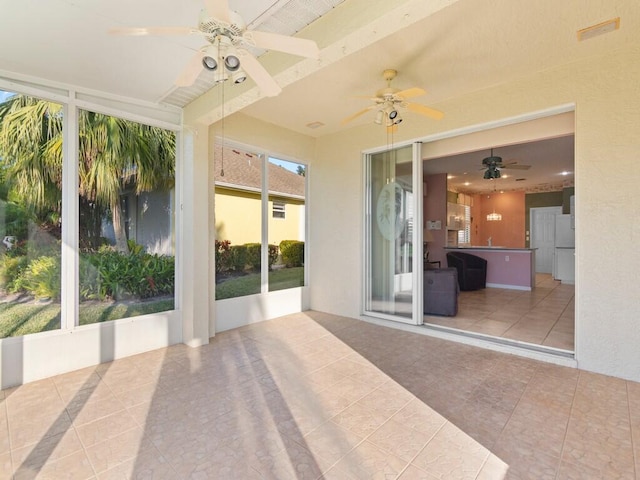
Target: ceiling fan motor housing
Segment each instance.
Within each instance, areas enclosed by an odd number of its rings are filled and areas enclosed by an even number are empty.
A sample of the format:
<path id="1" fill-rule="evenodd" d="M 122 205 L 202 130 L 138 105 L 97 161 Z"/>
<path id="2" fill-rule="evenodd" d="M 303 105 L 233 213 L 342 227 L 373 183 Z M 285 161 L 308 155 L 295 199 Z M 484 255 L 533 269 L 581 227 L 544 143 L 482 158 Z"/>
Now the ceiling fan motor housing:
<path id="1" fill-rule="evenodd" d="M 497 156 L 491 156 L 484 158 L 482 161 L 483 165 L 492 166 L 501 165 L 502 163 L 502 158 Z"/>

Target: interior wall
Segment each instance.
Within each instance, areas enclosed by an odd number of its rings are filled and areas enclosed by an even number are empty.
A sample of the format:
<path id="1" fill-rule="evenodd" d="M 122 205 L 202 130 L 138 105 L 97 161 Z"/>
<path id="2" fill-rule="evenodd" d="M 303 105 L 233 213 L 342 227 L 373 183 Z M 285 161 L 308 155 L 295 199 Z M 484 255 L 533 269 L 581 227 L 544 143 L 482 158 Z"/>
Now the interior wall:
<path id="1" fill-rule="evenodd" d="M 447 182 L 446 173 L 425 176 L 425 181 L 427 185 L 427 194 L 424 198 L 424 210 L 423 217 L 425 221 L 441 221 L 441 228 L 431 230 L 433 237 L 433 242 L 429 242 L 429 261 L 440 261 L 442 266 L 446 265 L 446 260 L 445 253 L 443 249 L 446 245 L 447 237 L 446 223 L 447 205 Z"/>
<path id="2" fill-rule="evenodd" d="M 576 355 L 580 368 L 640 381 L 640 364 L 637 360 L 637 346 L 640 342 L 640 330 L 636 325 L 636 300 L 640 295 L 640 284 L 635 281 L 640 261 L 636 251 L 640 225 L 629 220 L 635 217 L 640 201 L 636 192 L 640 174 L 637 164 L 637 154 L 640 144 L 637 127 L 640 123 L 640 47 L 629 48 L 534 74 L 516 81 L 450 100 L 433 106 L 445 112 L 445 118 L 440 123 L 407 116 L 396 136 L 396 140 L 426 138 L 432 135 L 574 103 L 576 107 Z M 323 199 L 314 204 L 312 234 L 314 263 L 311 308 L 352 316 L 359 313 L 362 261 L 363 192 L 361 151 L 385 145 L 384 131 L 368 125 L 319 139 L 311 200 Z M 601 232 L 617 232 L 605 236 Z"/>
<path id="3" fill-rule="evenodd" d="M 487 245 L 490 236 L 492 246 L 499 246 L 511 248 L 524 248 L 525 244 L 525 192 L 497 192 L 487 195 L 479 195 L 480 211 L 478 216 L 474 218 L 474 223 L 478 226 L 479 234 L 475 237 L 476 245 Z M 502 214 L 502 221 L 487 221 L 487 215 L 494 212 Z"/>

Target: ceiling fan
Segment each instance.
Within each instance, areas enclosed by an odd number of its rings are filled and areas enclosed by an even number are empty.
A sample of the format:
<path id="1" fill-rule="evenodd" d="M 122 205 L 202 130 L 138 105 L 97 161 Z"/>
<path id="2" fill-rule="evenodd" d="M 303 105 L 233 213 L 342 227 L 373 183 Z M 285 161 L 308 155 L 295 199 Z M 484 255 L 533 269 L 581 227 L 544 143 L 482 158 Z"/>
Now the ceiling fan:
<path id="1" fill-rule="evenodd" d="M 515 160 L 506 164 L 502 162 L 502 158 L 493 154 L 493 148 L 491 148 L 490 156 L 483 159 L 481 170 L 486 168 L 483 178 L 486 179 L 490 179 L 501 178 L 501 169 L 510 169 L 527 170 L 532 167 L 530 165 L 518 164 Z"/>
<path id="2" fill-rule="evenodd" d="M 248 51 L 246 46 L 278 51 L 309 58 L 318 58 L 319 50 L 314 41 L 277 34 L 246 29 L 246 25 L 240 15 L 229 8 L 228 0 L 204 0 L 205 8 L 200 14 L 197 27 L 160 27 L 116 28 L 109 30 L 110 34 L 139 36 L 146 35 L 201 35 L 208 43 L 195 53 L 175 82 L 177 86 L 184 87 L 192 85 L 203 69 L 215 72 L 216 82 L 222 82 L 230 78 L 236 84 L 242 83 L 250 75 L 265 96 L 276 96 L 281 92 L 281 88 L 253 54 Z"/>
<path id="3" fill-rule="evenodd" d="M 439 120 L 445 115 L 441 112 L 421 104 L 408 102 L 405 100 L 426 94 L 425 90 L 417 87 L 401 90 L 391 87 L 391 82 L 397 75 L 397 71 L 393 69 L 387 69 L 383 71 L 383 77 L 388 86 L 377 91 L 373 97 L 369 96 L 363 97 L 372 100 L 374 104 L 342 120 L 341 124 L 343 125 L 348 123 L 371 110 L 376 110 L 375 124 L 383 124 L 389 129 L 395 128 L 402 120 L 397 107 L 405 108 L 412 112 L 431 118 Z"/>

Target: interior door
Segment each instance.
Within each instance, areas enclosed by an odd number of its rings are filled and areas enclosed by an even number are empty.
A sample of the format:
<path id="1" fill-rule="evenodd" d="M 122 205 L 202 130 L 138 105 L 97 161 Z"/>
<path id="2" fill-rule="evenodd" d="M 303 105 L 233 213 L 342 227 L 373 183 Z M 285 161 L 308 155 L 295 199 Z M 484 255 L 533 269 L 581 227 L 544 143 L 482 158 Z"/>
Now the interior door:
<path id="1" fill-rule="evenodd" d="M 556 206 L 554 207 L 539 207 L 530 209 L 530 246 L 537 249 L 535 253 L 535 269 L 536 273 L 553 273 L 555 241 L 555 216 L 562 213 L 562 206 Z"/>

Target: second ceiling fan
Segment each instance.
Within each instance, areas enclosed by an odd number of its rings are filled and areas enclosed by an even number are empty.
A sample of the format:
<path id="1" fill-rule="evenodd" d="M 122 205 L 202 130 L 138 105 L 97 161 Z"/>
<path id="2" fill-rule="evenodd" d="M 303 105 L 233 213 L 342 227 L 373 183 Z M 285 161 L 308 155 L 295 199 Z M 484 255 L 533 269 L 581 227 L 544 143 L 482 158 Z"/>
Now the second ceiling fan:
<path id="1" fill-rule="evenodd" d="M 519 164 L 515 161 L 507 163 L 503 163 L 502 158 L 498 156 L 494 156 L 493 148 L 491 148 L 490 156 L 483 159 L 481 169 L 485 169 L 483 177 L 485 179 L 492 179 L 501 178 L 501 169 L 509 169 L 528 170 L 531 166 L 529 165 Z"/>
<path id="2" fill-rule="evenodd" d="M 410 111 L 437 120 L 443 118 L 444 114 L 440 111 L 424 105 L 417 103 L 408 102 L 407 99 L 424 95 L 427 93 L 421 88 L 417 87 L 401 90 L 391 87 L 391 82 L 397 75 L 397 71 L 393 69 L 387 69 L 383 71 L 383 78 L 387 83 L 387 87 L 379 90 L 375 93 L 373 97 L 369 96 L 364 97 L 374 101 L 373 105 L 361 110 L 342 120 L 343 125 L 350 122 L 369 111 L 376 110 L 375 123 L 384 125 L 389 129 L 394 129 L 402 120 L 399 110 L 399 108 L 405 108 Z"/>

